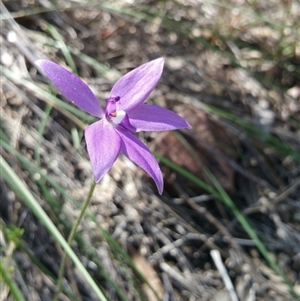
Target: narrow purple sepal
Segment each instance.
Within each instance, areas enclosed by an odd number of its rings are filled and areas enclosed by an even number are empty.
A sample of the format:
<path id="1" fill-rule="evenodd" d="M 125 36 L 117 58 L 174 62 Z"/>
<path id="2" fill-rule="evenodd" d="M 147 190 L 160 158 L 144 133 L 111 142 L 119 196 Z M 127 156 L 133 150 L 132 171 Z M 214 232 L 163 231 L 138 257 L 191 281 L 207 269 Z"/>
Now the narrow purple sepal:
<path id="1" fill-rule="evenodd" d="M 135 128 L 137 132 L 142 131 L 158 131 L 173 130 L 183 128 L 192 128 L 187 121 L 175 113 L 167 109 L 154 105 L 142 104 L 133 110 L 128 114 L 131 125 Z"/>
<path id="2" fill-rule="evenodd" d="M 138 139 L 134 136 L 125 130 L 118 126 L 117 130 L 119 133 L 122 140 L 121 152 L 131 160 L 143 169 L 152 177 L 156 184 L 159 194 L 162 194 L 163 190 L 163 180 L 162 173 L 158 164 L 155 158 L 151 153 L 147 147 Z"/>
<path id="3" fill-rule="evenodd" d="M 110 94 L 111 97 L 120 97 L 120 100 L 116 104 L 118 110 L 122 110 L 128 113 L 135 108 L 145 101 L 157 84 L 161 76 L 163 68 L 164 62 L 164 58 L 159 58 L 144 64 L 121 77 L 113 87 Z"/>
<path id="4" fill-rule="evenodd" d="M 121 146 L 121 139 L 118 133 L 108 121 L 105 118 L 92 124 L 85 130 L 85 138 L 94 176 L 96 182 L 99 182 L 106 172 L 108 172 L 112 165 L 116 160 L 119 155 Z"/>
<path id="5" fill-rule="evenodd" d="M 59 92 L 68 100 L 72 103 L 94 116 L 101 118 L 104 114 L 102 109 L 97 99 L 89 87 L 77 76 L 66 69 L 55 63 L 51 61 L 47 60 L 38 60 L 34 63 L 41 69 L 54 85 Z"/>

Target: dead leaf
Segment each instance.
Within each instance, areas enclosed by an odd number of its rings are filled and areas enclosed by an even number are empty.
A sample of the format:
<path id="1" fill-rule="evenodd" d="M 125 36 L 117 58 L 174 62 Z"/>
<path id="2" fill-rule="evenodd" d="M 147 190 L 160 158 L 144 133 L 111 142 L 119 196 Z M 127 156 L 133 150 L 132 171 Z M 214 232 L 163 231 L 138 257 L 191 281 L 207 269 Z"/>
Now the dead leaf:
<path id="1" fill-rule="evenodd" d="M 226 158 L 235 159 L 233 152 L 234 146 L 230 136 L 222 126 L 210 118 L 208 114 L 198 109 L 191 105 L 182 105 L 176 108 L 180 115 L 186 119 L 191 124 L 192 129 L 187 135 L 180 133 L 192 148 L 192 154 L 188 149 L 180 140 L 177 135 L 172 132 L 164 133 L 157 141 L 155 147 L 155 151 L 202 179 L 206 180 L 202 170 L 203 164 L 210 170 L 225 189 L 231 193 L 234 189 L 234 170 L 228 164 Z"/>
<path id="2" fill-rule="evenodd" d="M 132 255 L 132 259 L 137 268 L 144 277 L 148 282 L 157 294 L 160 299 L 161 301 L 164 293 L 163 289 L 163 285 L 157 273 L 151 265 L 146 259 L 146 258 L 136 251 L 134 251 Z M 143 289 L 149 301 L 158 301 L 158 300 L 154 293 L 149 287 L 147 284 L 143 284 Z"/>

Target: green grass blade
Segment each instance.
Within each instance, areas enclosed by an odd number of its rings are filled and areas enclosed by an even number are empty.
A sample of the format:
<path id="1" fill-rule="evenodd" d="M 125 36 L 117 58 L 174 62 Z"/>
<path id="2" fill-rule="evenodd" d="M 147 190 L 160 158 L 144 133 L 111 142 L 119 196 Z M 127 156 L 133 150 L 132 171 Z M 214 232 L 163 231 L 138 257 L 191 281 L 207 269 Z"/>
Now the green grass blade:
<path id="1" fill-rule="evenodd" d="M 33 175 L 37 173 L 41 176 L 41 178 L 49 183 L 56 191 L 60 193 L 70 201 L 77 207 L 75 208 L 80 208 L 80 203 L 72 197 L 57 183 L 48 175 L 41 171 L 40 167 L 35 165 L 35 164 L 22 155 L 11 146 L 3 140 L 0 140 L 0 145 L 6 150 L 15 156 L 21 163 L 26 169 L 29 173 Z M 159 299 L 156 293 L 147 280 L 139 271 L 136 267 L 134 263 L 131 258 L 107 231 L 101 227 L 94 214 L 93 214 L 88 211 L 86 214 L 96 225 L 99 231 L 109 245 L 112 251 L 116 253 L 119 253 L 126 262 L 130 267 L 137 277 L 151 289 L 156 296 L 158 301 Z M 104 275 L 107 281 L 115 288 L 117 293 L 119 293 L 121 300 L 126 301 L 127 299 L 121 290 L 114 284 L 112 279 L 110 279 L 109 275 Z M 91 249 L 88 249 L 89 254 Z"/>
<path id="2" fill-rule="evenodd" d="M 216 190 L 183 168 L 182 168 L 171 161 L 167 159 L 162 156 L 155 154 L 156 157 L 164 164 L 188 179 L 211 194 L 215 196 L 227 206 L 231 210 L 254 243 L 265 259 L 277 274 L 280 275 L 289 288 L 292 294 L 297 297 L 300 298 L 300 297 L 295 291 L 291 283 L 286 276 L 282 270 L 278 265 L 272 258 L 269 253 L 267 249 L 249 222 L 243 214 L 239 210 L 220 184 L 211 173 L 204 165 L 203 168 L 207 175 L 209 177 L 216 189 Z"/>
<path id="3" fill-rule="evenodd" d="M 57 241 L 67 253 L 68 255 L 80 271 L 82 275 L 87 282 L 101 301 L 108 301 L 93 279 L 87 271 L 79 259 L 58 230 L 43 209 L 30 192 L 27 187 L 20 179 L 5 160 L 1 155 L 0 162 L 0 166 L 2 170 L 3 178 L 8 184 L 23 201 L 26 206 L 31 209 L 31 210 Z"/>
<path id="4" fill-rule="evenodd" d="M 106 78 L 114 82 L 115 81 L 119 79 L 122 75 L 120 72 L 115 69 L 112 69 L 97 60 L 89 55 L 82 52 L 78 49 L 69 45 L 66 45 L 67 48 L 69 52 L 75 56 L 76 56 L 83 62 L 101 74 L 104 74 L 105 78 Z M 35 32 L 34 34 L 35 36 L 35 40 L 41 43 L 54 48 L 56 49 L 59 48 L 59 41 L 55 40 L 48 36 L 46 36 L 42 33 Z"/>
<path id="5" fill-rule="evenodd" d="M 10 290 L 10 292 L 16 301 L 26 301 L 26 300 L 21 291 L 15 282 L 10 276 L 9 272 L 8 271 L 3 265 L 2 259 L 0 262 L 0 273 L 1 277 L 0 282 L 4 281 L 9 288 Z M 2 287 L 2 284 L 1 285 Z"/>
<path id="6" fill-rule="evenodd" d="M 78 74 L 76 66 L 69 50 L 63 39 L 57 30 L 54 26 L 43 21 L 46 24 L 47 30 L 57 42 L 58 46 L 61 50 L 69 67 L 72 69 L 73 73 Z"/>
<path id="7" fill-rule="evenodd" d="M 279 266 L 272 258 L 269 252 L 255 231 L 253 227 L 245 216 L 241 212 L 236 206 L 232 200 L 211 172 L 204 166 L 202 168 L 219 193 L 222 198 L 222 202 L 228 207 L 230 208 L 248 235 L 254 242 L 256 246 L 262 255 L 269 264 L 273 269 L 283 280 L 287 285 L 294 296 L 300 297 L 295 291 L 292 284 L 288 279 L 283 271 Z"/>
<path id="8" fill-rule="evenodd" d="M 266 86 L 270 86 L 274 89 L 282 92 L 285 88 L 279 85 L 267 77 L 262 75 L 261 72 L 256 72 L 247 67 L 243 66 L 232 51 L 213 44 L 207 39 L 202 37 L 194 36 L 191 29 L 192 25 L 188 25 L 181 21 L 179 21 L 167 15 L 164 9 L 154 11 L 154 10 L 149 9 L 149 6 L 143 5 L 137 5 L 133 8 L 127 7 L 120 7 L 104 2 L 99 7 L 122 17 L 126 16 L 135 17 L 150 23 L 158 24 L 162 28 L 170 32 L 174 32 L 183 38 L 191 40 L 197 44 L 202 45 L 206 48 L 218 53 L 229 60 L 232 66 L 240 68 L 245 70 L 255 78 L 256 78 Z M 231 41 L 232 37 L 220 36 L 219 37 L 225 44 L 228 39 Z M 261 16 L 260 16 L 253 11 L 253 14 L 257 16 L 256 20 L 262 20 Z M 299 78 L 299 73 L 295 65 L 296 72 L 293 74 Z M 282 68 L 286 70 L 286 66 L 281 66 Z M 217 1 L 213 4 L 217 5 Z M 249 44 L 250 48 L 253 45 Z M 224 7 L 221 3 L 220 6 Z M 268 23 L 271 23 L 270 19 Z"/>
<path id="9" fill-rule="evenodd" d="M 31 253 L 29 249 L 25 248 L 25 246 L 21 244 L 20 249 L 25 252 L 30 259 L 40 271 L 46 275 L 54 281 L 58 280 L 57 279 L 49 270 L 46 266 L 41 263 L 38 258 L 37 258 L 32 254 Z M 67 287 L 63 287 L 62 290 L 65 295 L 68 296 L 69 299 L 73 301 L 81 301 L 77 296 L 70 291 Z"/>
<path id="10" fill-rule="evenodd" d="M 205 190 L 211 194 L 215 196 L 219 199 L 221 199 L 221 195 L 209 185 L 200 179 L 189 172 L 185 169 L 177 165 L 171 161 L 164 157 L 156 153 L 155 152 L 155 156 L 160 162 L 169 167 L 189 180 Z"/>
<path id="11" fill-rule="evenodd" d="M 249 135 L 254 138 L 262 141 L 282 154 L 286 156 L 291 156 L 300 163 L 300 152 L 294 149 L 279 139 L 268 133 L 260 129 L 254 125 L 247 121 L 221 109 L 201 102 L 201 107 L 206 111 L 217 115 L 230 121 L 239 126 Z"/>
<path id="12" fill-rule="evenodd" d="M 39 153 L 41 145 L 43 134 L 49 117 L 53 107 L 49 104 L 47 104 L 38 130 L 38 134 L 37 145 L 34 151 L 34 157 L 37 162 L 38 165 L 40 165 L 40 157 Z"/>
<path id="13" fill-rule="evenodd" d="M 76 118 L 75 120 L 72 115 L 72 114 L 88 122 L 96 120 L 88 114 L 66 102 L 61 100 L 50 93 L 42 89 L 33 83 L 29 81 L 22 78 L 5 67 L 1 65 L 1 70 L 4 75 L 10 80 L 15 83 L 23 86 L 29 90 L 42 99 L 47 99 L 47 102 L 60 111 L 65 115 L 69 112 L 72 113 L 65 117 L 69 118 L 75 123 L 83 130 L 86 125 Z"/>

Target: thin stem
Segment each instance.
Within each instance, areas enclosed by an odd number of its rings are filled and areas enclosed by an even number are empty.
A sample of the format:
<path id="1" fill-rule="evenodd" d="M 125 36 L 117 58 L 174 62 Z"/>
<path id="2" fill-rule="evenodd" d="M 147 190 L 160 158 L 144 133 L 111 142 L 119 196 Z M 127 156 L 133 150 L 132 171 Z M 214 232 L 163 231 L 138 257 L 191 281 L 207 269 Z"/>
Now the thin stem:
<path id="1" fill-rule="evenodd" d="M 87 198 L 84 203 L 79 215 L 74 225 L 73 226 L 68 238 L 67 243 L 71 246 L 74 237 L 78 227 L 87 209 L 94 191 L 96 185 L 97 184 L 93 181 L 88 194 Z M 62 285 L 62 281 L 65 269 L 67 258 L 68 256 L 66 252 L 64 252 L 64 255 L 60 266 L 59 275 L 58 279 L 57 284 L 56 292 L 54 296 L 53 301 L 58 301 L 58 298 L 61 291 Z"/>

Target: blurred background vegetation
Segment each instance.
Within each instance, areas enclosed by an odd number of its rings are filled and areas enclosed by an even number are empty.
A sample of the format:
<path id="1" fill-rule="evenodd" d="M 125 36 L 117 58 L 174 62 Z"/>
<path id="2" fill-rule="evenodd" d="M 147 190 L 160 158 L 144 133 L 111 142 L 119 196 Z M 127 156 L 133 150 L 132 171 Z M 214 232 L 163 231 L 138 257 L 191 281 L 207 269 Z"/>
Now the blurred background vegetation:
<path id="1" fill-rule="evenodd" d="M 298 0 L 245 1 L 241 0 L 208 0 L 90 1 L 9 0 L 1 2 L 1 165 L 0 300 L 53 300 L 60 262 L 65 248 L 71 259 L 68 263 L 59 300 L 248 300 L 293 300 L 300 297 L 300 80 L 300 4 Z M 173 110 L 188 120 L 194 129 L 164 133 L 143 133 L 139 136 L 156 154 L 164 173 L 165 189 L 162 196 L 158 195 L 155 186 L 145 173 L 124 157 L 119 158 L 111 170 L 97 186 L 90 207 L 70 248 L 66 244 L 66 239 L 88 193 L 92 178 L 91 169 L 83 140 L 85 126 L 95 120 L 65 101 L 35 68 L 34 61 L 41 58 L 53 60 L 78 74 L 92 89 L 103 106 L 113 84 L 122 75 L 143 63 L 163 55 L 166 61 L 162 79 L 148 101 Z"/>

